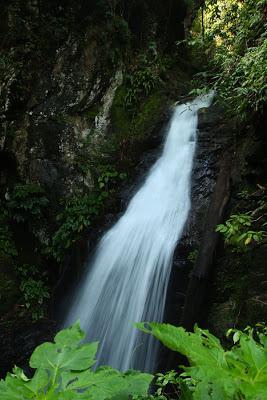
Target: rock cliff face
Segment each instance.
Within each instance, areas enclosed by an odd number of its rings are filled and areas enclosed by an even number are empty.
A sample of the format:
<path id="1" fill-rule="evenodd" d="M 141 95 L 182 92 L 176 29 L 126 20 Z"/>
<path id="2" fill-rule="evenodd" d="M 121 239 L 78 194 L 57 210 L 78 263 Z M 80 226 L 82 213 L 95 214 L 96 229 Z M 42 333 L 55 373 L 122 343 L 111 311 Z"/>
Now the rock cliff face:
<path id="1" fill-rule="evenodd" d="M 205 225 L 210 204 L 220 169 L 220 164 L 226 150 L 231 145 L 234 126 L 233 122 L 225 120 L 223 111 L 219 106 L 213 105 L 208 109 L 204 109 L 199 111 L 198 141 L 192 174 L 192 179 L 191 200 L 192 202 L 190 214 L 185 228 L 183 236 L 178 244 L 175 254 L 174 262 L 173 275 L 170 280 L 169 297 L 169 304 L 170 309 L 168 318 L 176 325 L 180 324 L 183 312 L 187 289 L 191 273 L 197 258 L 199 254 L 201 241 L 205 231 Z"/>
<path id="2" fill-rule="evenodd" d="M 234 253 L 220 241 L 216 250 L 216 256 L 213 263 L 213 272 L 210 278 L 209 291 L 206 297 L 206 319 L 211 330 L 221 337 L 229 327 L 235 327 L 244 328 L 248 325 L 253 325 L 260 321 L 266 321 L 267 310 L 266 293 L 266 282 L 267 278 L 266 263 L 266 241 L 258 245 L 253 246 L 249 251 L 241 253 Z M 238 136 L 232 150 L 234 162 L 231 171 L 232 184 L 230 198 L 225 213 L 226 220 L 231 214 L 253 212 L 253 218 L 260 221 L 266 214 L 266 149 L 267 145 L 265 133 L 266 118 L 264 116 L 243 127 L 242 136 Z"/>
<path id="3" fill-rule="evenodd" d="M 230 328 L 242 328 L 266 320 L 267 305 L 266 298 L 266 269 L 264 265 L 266 254 L 266 244 L 261 244 L 244 253 L 234 253 L 223 242 L 222 238 L 215 231 L 217 224 L 223 222 L 232 214 L 245 212 L 264 207 L 266 176 L 266 140 L 264 133 L 265 119 L 257 119 L 251 124 L 240 127 L 236 120 L 227 118 L 223 110 L 218 105 L 213 105 L 207 110 L 200 111 L 198 142 L 192 174 L 192 208 L 182 237 L 176 248 L 173 269 L 168 292 L 168 301 L 166 309 L 166 322 L 192 329 L 195 323 L 210 330 L 224 341 L 226 331 Z M 161 360 L 163 369 L 175 368 L 182 361 L 174 354 L 170 354 L 162 349 Z M 249 190 L 251 194 L 242 198 Z"/>
<path id="4" fill-rule="evenodd" d="M 223 222 L 232 214 L 264 209 L 264 202 L 266 178 L 266 140 L 263 135 L 264 119 L 257 120 L 252 124 L 240 127 L 234 119 L 225 118 L 224 112 L 219 108 L 213 106 L 199 117 L 199 139 L 192 179 L 192 208 L 183 237 L 177 247 L 172 276 L 169 291 L 169 307 L 167 315 L 168 320 L 191 329 L 196 322 L 209 329 L 223 339 L 227 329 L 234 327 L 242 328 L 266 319 L 266 269 L 263 265 L 266 252 L 266 244 L 262 244 L 242 253 L 236 253 L 224 244 L 222 238 L 215 231 L 217 224 Z"/>

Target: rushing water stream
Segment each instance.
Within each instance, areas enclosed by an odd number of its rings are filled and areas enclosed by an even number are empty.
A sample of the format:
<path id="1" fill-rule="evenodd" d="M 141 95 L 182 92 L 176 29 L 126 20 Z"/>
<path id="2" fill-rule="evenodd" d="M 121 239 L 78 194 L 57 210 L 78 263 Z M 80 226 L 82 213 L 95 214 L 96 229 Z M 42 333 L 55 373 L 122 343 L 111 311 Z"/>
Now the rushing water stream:
<path id="1" fill-rule="evenodd" d="M 88 340 L 99 340 L 98 363 L 102 365 L 110 365 L 120 370 L 135 369 L 152 372 L 155 367 L 157 352 L 157 344 L 150 335 L 144 336 L 133 326 L 136 321 L 162 321 L 164 310 L 168 283 L 171 270 L 173 254 L 177 243 L 182 233 L 190 208 L 190 186 L 193 158 L 196 144 L 197 122 L 197 109 L 204 107 L 208 107 L 212 99 L 212 94 L 197 98 L 192 102 L 175 107 L 167 135 L 162 155 L 151 169 L 143 185 L 134 196 L 124 214 L 119 220 L 103 237 L 98 246 L 95 257 L 88 266 L 88 273 L 78 290 L 65 322 L 66 326 L 80 318 L 82 328 L 88 332 Z"/>

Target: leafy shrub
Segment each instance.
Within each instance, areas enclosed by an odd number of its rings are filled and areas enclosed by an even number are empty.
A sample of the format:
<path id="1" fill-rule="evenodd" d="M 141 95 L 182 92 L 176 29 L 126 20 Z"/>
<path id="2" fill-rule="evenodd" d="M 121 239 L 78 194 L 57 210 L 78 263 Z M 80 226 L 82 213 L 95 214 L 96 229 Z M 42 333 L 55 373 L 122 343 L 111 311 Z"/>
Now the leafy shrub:
<path id="1" fill-rule="evenodd" d="M 158 76 L 155 72 L 151 67 L 147 67 L 136 71 L 129 79 L 129 88 L 125 98 L 125 103 L 126 107 L 130 110 L 135 107 L 138 102 L 142 97 L 150 94 L 154 88 L 158 85 L 160 81 Z"/>
<path id="2" fill-rule="evenodd" d="M 228 335 L 233 335 L 233 347 L 225 351 L 219 340 L 208 331 L 195 327 L 194 332 L 186 332 L 184 328 L 180 327 L 175 327 L 169 324 L 149 323 L 141 323 L 136 326 L 146 333 L 151 334 L 169 348 L 187 357 L 189 363 L 188 367 L 182 366 L 185 372 L 180 375 L 183 381 L 183 385 L 180 385 L 179 381 L 175 375 L 171 374 L 171 382 L 177 382 L 179 385 L 179 390 L 181 394 L 180 399 L 185 400 L 195 399 L 202 400 L 236 399 L 253 400 L 266 400 L 267 368 L 267 332 L 265 327 L 262 332 L 255 332 L 252 328 L 248 328 L 243 331 L 235 330 L 228 331 Z M 165 382 L 166 386 L 170 380 L 169 377 Z"/>
<path id="3" fill-rule="evenodd" d="M 7 221 L 7 215 L 3 213 L 1 209 L 0 220 L 0 258 L 7 261 L 12 261 L 14 257 L 18 255 L 16 247 L 13 238 L 13 236 Z M 1 207 L 1 202 L 0 205 Z"/>
<path id="4" fill-rule="evenodd" d="M 109 10 L 107 10 L 106 15 L 107 19 L 101 33 L 100 39 L 100 43 L 103 53 L 106 57 L 106 61 L 107 65 L 106 68 L 110 68 L 110 64 L 115 67 L 126 55 L 131 45 L 131 32 L 128 25 L 127 21 L 121 16 L 115 14 Z"/>
<path id="5" fill-rule="evenodd" d="M 46 198 L 44 190 L 38 185 L 32 184 L 27 184 L 23 185 L 21 184 L 15 186 L 11 194 L 7 204 L 11 215 L 14 220 L 18 222 L 24 222 L 29 219 L 33 217 L 37 219 L 41 217 L 43 209 L 48 205 L 48 199 Z"/>
<path id="6" fill-rule="evenodd" d="M 154 48 L 154 42 L 149 42 L 148 45 L 147 51 L 142 53 L 138 55 L 136 62 L 126 79 L 127 92 L 124 101 L 126 109 L 132 113 L 134 113 L 139 102 L 150 94 L 151 94 L 153 90 L 159 86 L 162 82 L 160 75 L 165 70 L 165 66 L 162 58 L 155 53 L 150 50 Z"/>
<path id="7" fill-rule="evenodd" d="M 122 181 L 126 179 L 127 178 L 127 174 L 125 173 L 120 173 L 113 168 L 110 168 L 106 170 L 99 176 L 98 181 L 98 186 L 101 191 L 104 187 L 107 191 L 108 190 L 110 189 L 110 185 L 112 187 L 116 181 Z"/>
<path id="8" fill-rule="evenodd" d="M 194 250 L 192 250 L 188 255 L 187 259 L 190 263 L 195 264 L 196 260 L 198 256 L 199 251 L 196 249 Z"/>
<path id="9" fill-rule="evenodd" d="M 26 264 L 25 264 L 20 267 L 16 269 L 20 279 L 20 290 L 22 294 L 23 298 L 23 305 L 26 311 L 29 310 L 31 314 L 33 320 L 38 320 L 45 317 L 45 302 L 50 296 L 48 287 L 46 283 L 46 277 L 44 273 L 42 274 L 36 267 Z"/>
<path id="10" fill-rule="evenodd" d="M 267 57 L 267 40 L 265 40 L 257 46 L 249 48 L 243 56 L 232 56 L 231 63 L 226 54 L 221 56 L 221 66 L 224 70 L 217 83 L 220 95 L 228 102 L 232 105 L 237 105 L 238 110 L 245 116 L 249 110 L 262 111 L 267 98 L 266 95 L 267 84 L 266 86 L 267 67 L 265 61 Z M 214 61 L 219 65 L 219 59 Z"/>
<path id="11" fill-rule="evenodd" d="M 20 315 L 27 316 L 31 316 L 34 321 L 44 317 L 45 313 L 45 302 L 49 297 L 49 289 L 46 283 L 47 277 L 37 268 L 27 264 L 20 265 L 20 256 L 17 247 L 21 250 L 21 246 L 15 243 L 13 236 L 13 226 L 15 233 L 16 227 L 14 222 L 30 221 L 31 215 L 38 220 L 41 216 L 43 206 L 47 205 L 47 200 L 43 195 L 43 191 L 38 187 L 27 185 L 21 185 L 20 187 L 16 187 L 9 198 L 5 202 L 1 202 L 0 225 L 0 256 L 1 260 L 8 264 L 11 270 L 15 275 L 14 283 L 17 287 L 18 295 L 20 290 L 21 295 L 19 298 L 21 309 Z M 21 198 L 21 204 L 19 201 Z"/>
<path id="12" fill-rule="evenodd" d="M 65 202 L 63 211 L 57 216 L 57 220 L 60 224 L 60 226 L 53 236 L 51 247 L 49 250 L 51 254 L 55 257 L 57 261 L 62 261 L 66 250 L 80 238 L 83 231 L 90 226 L 99 213 L 112 192 L 115 184 L 123 180 L 128 176 L 124 173 L 120 173 L 111 166 L 104 169 L 98 177 L 96 190 L 88 195 L 80 196 L 75 196 L 69 199 Z"/>
<path id="13" fill-rule="evenodd" d="M 172 370 L 165 373 L 160 373 L 156 374 L 155 386 L 156 388 L 155 395 L 150 399 L 165 400 L 172 398 L 174 394 L 176 398 L 187 399 L 191 399 L 191 393 L 189 387 L 176 371 Z"/>
<path id="14" fill-rule="evenodd" d="M 208 71 L 204 71 L 206 76 L 196 80 L 202 84 L 212 86 L 224 102 L 230 112 L 234 111 L 237 116 L 244 118 L 251 112 L 262 111 L 266 100 L 266 82 L 267 66 L 265 61 L 267 54 L 266 26 L 265 15 L 266 0 L 247 0 L 243 2 L 236 0 L 206 0 L 204 10 L 204 26 L 201 30 L 199 22 L 202 18 L 200 12 L 195 23 L 187 45 L 197 54 L 206 55 L 208 62 Z"/>
<path id="15" fill-rule="evenodd" d="M 261 242 L 267 235 L 265 231 L 256 231 L 249 229 L 252 225 L 253 219 L 251 212 L 248 212 L 244 214 L 237 214 L 231 215 L 229 219 L 223 224 L 217 225 L 216 231 L 221 233 L 224 237 L 225 243 L 232 246 L 233 251 L 245 251 L 248 245 Z"/>
<path id="16" fill-rule="evenodd" d="M 156 374 L 155 389 L 154 395 L 147 394 L 153 375 L 132 371 L 121 373 L 109 367 L 101 367 L 93 371 L 97 347 L 97 343 L 81 343 L 85 337 L 78 322 L 69 328 L 61 331 L 55 336 L 54 343 L 44 343 L 36 348 L 30 359 L 30 366 L 36 371 L 30 380 L 20 368 L 15 367 L 12 373 L 7 374 L 6 380 L 0 380 L 0 400 L 23 399 L 47 400 L 84 399 L 100 400 L 111 399 L 125 400 L 131 398 L 140 398 L 150 400 L 167 400 L 176 397 L 182 400 L 196 399 L 201 400 L 239 400 L 266 400 L 267 364 L 267 329 L 263 324 L 258 324 L 258 331 L 248 327 L 243 331 L 231 329 L 227 332 L 228 337 L 232 338 L 233 343 L 232 347 L 225 350 L 218 339 L 206 330 L 195 327 L 194 332 L 187 332 L 182 328 L 167 324 L 151 323 L 141 323 L 136 326 L 146 333 L 151 334 L 172 350 L 178 352 L 187 357 L 190 366 L 183 366 L 184 372 L 180 375 L 174 371 Z"/>
<path id="17" fill-rule="evenodd" d="M 93 194 L 80 197 L 76 196 L 66 201 L 63 211 L 57 216 L 57 220 L 60 224 L 59 228 L 52 237 L 52 242 L 50 251 L 57 261 L 62 261 L 65 253 L 68 248 L 79 239 L 83 230 L 91 225 L 92 221 L 98 214 L 105 200 L 108 196 L 107 192 L 102 192 L 99 194 Z"/>
<path id="18" fill-rule="evenodd" d="M 102 367 L 93 372 L 92 368 L 95 362 L 95 356 L 98 346 L 97 342 L 80 344 L 85 337 L 85 333 L 81 330 L 78 322 L 71 327 L 61 331 L 55 336 L 54 343 L 44 343 L 35 349 L 30 359 L 30 366 L 36 370 L 32 379 L 29 379 L 20 368 L 16 367 L 13 369 L 13 373 L 9 373 L 5 380 L 0 380 L 0 400 L 22 399 L 49 400 L 74 400 L 82 399 L 99 400 L 112 399 L 125 400 L 132 396 L 146 396 L 153 375 L 131 371 L 125 373 L 121 373 L 109 367 Z"/>

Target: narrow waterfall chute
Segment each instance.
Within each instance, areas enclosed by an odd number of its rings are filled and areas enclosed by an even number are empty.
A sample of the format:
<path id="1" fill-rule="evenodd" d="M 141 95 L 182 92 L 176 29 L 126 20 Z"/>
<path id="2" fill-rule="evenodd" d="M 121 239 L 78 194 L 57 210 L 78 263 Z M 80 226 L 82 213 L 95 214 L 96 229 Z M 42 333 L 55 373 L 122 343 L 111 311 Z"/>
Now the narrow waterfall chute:
<path id="1" fill-rule="evenodd" d="M 197 98 L 192 102 L 176 106 L 168 130 L 162 155 L 151 169 L 144 183 L 134 196 L 124 214 L 114 226 L 104 235 L 99 244 L 94 258 L 88 267 L 88 272 L 77 292 L 65 322 L 66 326 L 80 319 L 82 328 L 87 331 L 89 340 L 96 340 L 100 342 L 98 354 L 98 365 L 109 365 L 120 370 L 137 369 L 145 371 L 154 371 L 157 354 L 157 344 L 149 334 L 145 337 L 134 327 L 134 323 L 142 321 L 162 321 L 163 317 L 168 283 L 171 270 L 173 255 L 177 242 L 181 236 L 190 208 L 190 187 L 193 158 L 196 144 L 197 122 L 197 109 L 209 106 L 213 97 L 212 93 Z"/>

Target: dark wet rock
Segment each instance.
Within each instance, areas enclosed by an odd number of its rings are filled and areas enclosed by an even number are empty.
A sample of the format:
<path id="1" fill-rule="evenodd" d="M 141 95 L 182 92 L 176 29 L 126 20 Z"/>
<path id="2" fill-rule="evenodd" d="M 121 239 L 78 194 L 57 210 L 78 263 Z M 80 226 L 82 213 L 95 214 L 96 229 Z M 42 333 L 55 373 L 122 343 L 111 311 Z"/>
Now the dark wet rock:
<path id="1" fill-rule="evenodd" d="M 57 329 L 56 325 L 54 321 L 46 320 L 39 322 L 33 323 L 22 318 L 16 321 L 0 319 L 0 331 L 1 353 L 1 367 L 0 376 L 3 377 L 10 371 L 11 366 L 16 365 L 24 369 L 25 373 L 30 375 L 32 373 L 29 367 L 28 361 L 32 353 L 36 346 L 42 343 L 53 340 L 54 334 Z"/>
<path id="2" fill-rule="evenodd" d="M 210 144 L 214 145 L 211 157 L 205 158 L 205 150 L 201 155 L 204 160 L 203 170 L 212 172 L 208 177 L 210 189 L 214 188 L 214 193 L 210 195 L 210 199 L 204 194 L 210 191 L 196 188 L 196 200 L 194 204 L 194 185 L 192 191 L 193 202 L 192 200 L 191 218 L 193 225 L 187 239 L 200 237 L 201 243 L 194 267 L 190 275 L 189 285 L 187 289 L 185 307 L 182 303 L 183 318 L 180 322 L 191 327 L 196 322 L 209 327 L 214 333 L 223 338 L 227 329 L 234 327 L 244 328 L 246 325 L 253 324 L 266 319 L 266 294 L 261 282 L 266 280 L 266 269 L 263 265 L 266 258 L 266 245 L 262 244 L 245 253 L 234 253 L 222 243 L 222 238 L 216 234 L 215 229 L 217 224 L 225 220 L 229 215 L 241 212 L 250 211 L 258 207 L 259 195 L 256 188 L 259 181 L 265 188 L 266 182 L 266 139 L 260 138 L 261 127 L 264 122 L 260 119 L 252 126 L 247 126 L 237 129 L 235 121 L 231 120 L 224 122 L 224 118 L 220 118 L 221 123 L 216 124 L 214 132 L 220 135 L 211 136 Z M 250 188 L 256 192 L 243 203 L 238 193 L 245 188 Z M 226 184 L 224 190 L 220 178 L 223 173 Z M 211 161 L 211 168 L 207 170 L 206 160 Z M 216 203 L 221 211 L 214 214 Z M 216 197 L 216 189 L 221 190 L 221 195 Z M 207 120 L 205 120 L 205 131 L 207 128 Z M 264 199 L 264 190 L 260 196 Z M 196 214 L 196 219 L 192 219 L 192 215 Z M 225 165 L 220 163 L 225 159 Z M 188 314 L 192 312 L 191 320 Z M 214 178 L 217 182 L 214 187 Z M 203 126 L 200 119 L 200 127 Z M 179 245 L 183 243 L 184 238 Z"/>
<path id="3" fill-rule="evenodd" d="M 231 144 L 234 125 L 232 121 L 226 121 L 222 109 L 216 105 L 212 105 L 209 109 L 203 109 L 199 111 L 199 116 L 197 144 L 192 173 L 191 204 L 191 209 L 182 237 L 175 250 L 173 267 L 169 285 L 166 312 L 166 321 L 179 325 L 183 311 L 190 275 L 194 266 L 194 262 L 199 252 L 201 239 L 204 233 L 206 218 L 219 170 L 219 163 L 222 155 Z M 193 260 L 189 257 L 193 255 Z"/>

